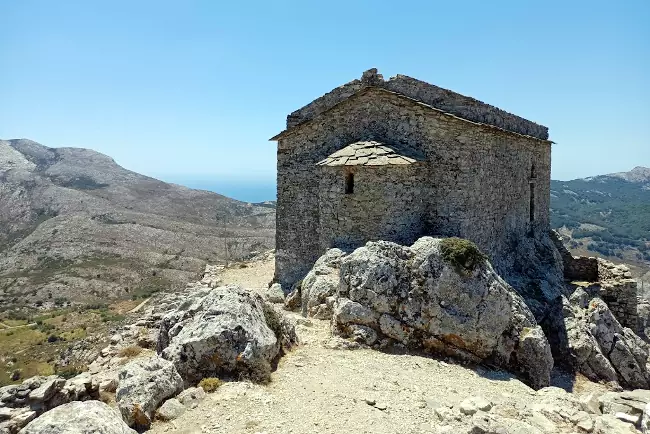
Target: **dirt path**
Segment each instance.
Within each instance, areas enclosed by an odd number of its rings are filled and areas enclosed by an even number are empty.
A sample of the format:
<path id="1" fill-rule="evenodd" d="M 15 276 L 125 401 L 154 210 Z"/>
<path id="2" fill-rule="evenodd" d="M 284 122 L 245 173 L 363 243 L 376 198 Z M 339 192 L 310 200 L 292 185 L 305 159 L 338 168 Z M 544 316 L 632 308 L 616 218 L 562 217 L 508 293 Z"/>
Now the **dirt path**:
<path id="1" fill-rule="evenodd" d="M 4 331 L 11 330 L 28 327 L 36 326 L 38 324 L 36 323 L 31 323 L 22 325 L 14 326 L 9 326 L 5 324 L 1 323 L 0 324 L 5 327 L 1 329 L 0 330 L 0 331 Z"/>
<path id="2" fill-rule="evenodd" d="M 141 303 L 137 306 L 128 312 L 131 313 L 136 313 L 149 302 L 150 298 L 147 298 Z"/>
<path id="3" fill-rule="evenodd" d="M 154 422 L 150 433 L 256 433 L 260 434 L 309 433 L 435 433 L 440 423 L 434 410 L 442 404 L 457 405 L 466 398 L 479 395 L 495 403 L 493 413 L 516 419 L 520 409 L 535 402 L 537 393 L 510 374 L 481 367 L 471 368 L 426 357 L 388 354 L 369 349 L 346 350 L 330 335 L 329 322 L 302 318 L 295 314 L 288 314 L 294 318 L 301 345 L 282 358 L 268 385 L 258 385 L 242 382 L 227 383 L 211 394 L 196 408 L 188 411 L 172 422 Z M 223 282 L 258 288 L 266 286 L 273 273 L 272 264 L 260 263 L 245 268 L 224 270 Z"/>

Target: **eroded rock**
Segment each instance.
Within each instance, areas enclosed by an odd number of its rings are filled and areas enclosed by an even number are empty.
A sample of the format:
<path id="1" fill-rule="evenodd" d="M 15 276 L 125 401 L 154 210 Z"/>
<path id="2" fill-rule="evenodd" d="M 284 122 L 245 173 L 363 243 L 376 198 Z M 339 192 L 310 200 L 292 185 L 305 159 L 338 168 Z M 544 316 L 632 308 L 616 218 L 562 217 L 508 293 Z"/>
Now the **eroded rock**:
<path id="1" fill-rule="evenodd" d="M 58 407 L 43 414 L 29 423 L 21 430 L 19 434 L 59 434 L 82 433 L 107 434 L 135 434 L 136 432 L 128 427 L 116 412 L 107 405 L 99 401 L 76 401 Z"/>
<path id="2" fill-rule="evenodd" d="M 119 385 L 116 392 L 116 400 L 123 418 L 129 426 L 141 428 L 148 428 L 153 418 L 155 411 L 162 402 L 168 398 L 173 397 L 183 389 L 183 381 L 172 362 L 166 360 L 158 356 L 135 360 L 124 366 L 119 375 Z"/>
<path id="3" fill-rule="evenodd" d="M 294 328 L 273 305 L 267 302 L 257 293 L 235 286 L 224 286 L 213 289 L 202 290 L 188 296 L 185 302 L 162 319 L 158 341 L 158 350 L 163 358 L 172 361 L 187 384 L 196 384 L 201 378 L 226 376 L 234 378 L 248 378 L 254 381 L 266 381 L 269 377 L 272 363 L 283 351 L 296 343 L 297 339 Z"/>
<path id="4" fill-rule="evenodd" d="M 529 309 L 517 292 L 495 273 L 488 261 L 480 260 L 469 270 L 443 259 L 441 252 L 441 239 L 423 237 L 410 247 L 382 241 L 369 243 L 340 260 L 340 285 L 337 293 L 332 322 L 334 332 L 347 337 L 360 337 L 365 344 L 374 339 L 363 327 L 373 329 L 380 341 L 388 340 L 405 346 L 454 356 L 475 362 L 488 361 L 521 373 L 534 388 L 548 385 L 553 362 L 548 342 Z"/>

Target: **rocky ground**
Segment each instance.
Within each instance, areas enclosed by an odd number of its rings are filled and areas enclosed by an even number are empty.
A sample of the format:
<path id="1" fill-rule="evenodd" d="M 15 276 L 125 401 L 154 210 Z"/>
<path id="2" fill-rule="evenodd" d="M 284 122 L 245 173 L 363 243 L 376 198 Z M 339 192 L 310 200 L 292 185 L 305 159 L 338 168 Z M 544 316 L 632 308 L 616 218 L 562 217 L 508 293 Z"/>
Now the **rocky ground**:
<path id="1" fill-rule="evenodd" d="M 456 358 L 441 358 L 396 351 L 380 351 L 332 334 L 330 320 L 303 317 L 299 312 L 284 312 L 299 342 L 281 358 L 268 383 L 228 380 L 206 395 L 202 389 L 190 388 L 173 398 L 182 388 L 178 375 L 167 361 L 158 361 L 153 351 L 159 342 L 159 326 L 171 325 L 170 340 L 180 335 L 172 326 L 188 316 L 182 316 L 171 322 L 165 315 L 170 312 L 199 312 L 206 308 L 196 304 L 196 292 L 210 293 L 209 288 L 225 285 L 238 285 L 258 293 L 266 300 L 278 300 L 278 294 L 267 288 L 273 274 L 273 256 L 265 254 L 236 268 L 208 267 L 203 280 L 188 285 L 184 292 L 156 296 L 140 309 L 140 317 L 111 337 L 111 343 L 89 367 L 88 372 L 68 381 L 51 378 L 0 390 L 0 427 L 11 433 L 7 420 L 24 424 L 34 419 L 25 429 L 24 433 L 62 432 L 86 421 L 107 419 L 119 421 L 118 408 L 124 420 L 135 426 L 141 417 L 154 419 L 149 432 L 206 433 L 304 433 L 308 432 L 373 433 L 620 433 L 639 432 L 645 408 L 650 399 L 649 390 L 624 391 L 614 386 L 594 383 L 579 375 L 573 376 L 554 369 L 551 376 L 551 386 L 534 390 L 511 373 L 484 365 L 461 362 Z M 101 433 L 133 433 L 126 424 L 113 423 Z M 70 412 L 89 416 L 72 418 L 63 431 L 53 429 Z M 55 408 L 38 417 L 42 409 Z M 185 322 L 183 328 L 200 326 Z M 74 399 L 84 399 L 89 401 L 65 403 Z M 274 309 L 278 312 L 282 305 L 276 302 Z M 148 386 L 144 388 L 136 387 L 139 382 Z M 94 399 L 109 403 L 107 407 Z"/>

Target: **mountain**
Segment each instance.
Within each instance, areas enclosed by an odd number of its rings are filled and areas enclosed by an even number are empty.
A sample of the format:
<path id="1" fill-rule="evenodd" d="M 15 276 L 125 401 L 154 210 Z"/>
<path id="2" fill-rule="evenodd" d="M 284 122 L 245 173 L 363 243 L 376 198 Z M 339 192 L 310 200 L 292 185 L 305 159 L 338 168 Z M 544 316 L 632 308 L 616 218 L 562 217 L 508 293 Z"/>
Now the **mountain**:
<path id="1" fill-rule="evenodd" d="M 0 305 L 4 308 L 27 304 L 45 307 L 73 302 L 94 303 L 120 297 L 136 298 L 195 279 L 207 263 L 220 263 L 242 259 L 253 252 L 274 248 L 275 209 L 267 204 L 257 205 L 238 201 L 210 192 L 192 189 L 159 181 L 122 168 L 110 157 L 88 149 L 74 148 L 49 148 L 29 140 L 0 140 Z"/>
<path id="2" fill-rule="evenodd" d="M 645 267 L 650 266 L 650 168 L 636 167 L 630 171 L 567 181 L 551 181 L 551 222 L 553 227 L 561 230 L 564 235 L 571 237 L 570 248 L 584 250 L 610 257 L 618 257 Z"/>

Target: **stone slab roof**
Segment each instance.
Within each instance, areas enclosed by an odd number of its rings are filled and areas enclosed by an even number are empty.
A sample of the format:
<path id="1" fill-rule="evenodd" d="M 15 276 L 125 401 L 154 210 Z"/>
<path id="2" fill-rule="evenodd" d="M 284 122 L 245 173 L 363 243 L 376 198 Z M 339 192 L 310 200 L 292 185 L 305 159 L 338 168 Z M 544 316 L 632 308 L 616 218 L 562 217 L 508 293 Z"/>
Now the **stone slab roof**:
<path id="1" fill-rule="evenodd" d="M 488 125 L 509 132 L 545 141 L 549 138 L 547 127 L 525 119 L 473 98 L 400 74 L 385 81 L 375 68 L 364 72 L 362 78 L 355 80 L 336 88 L 287 116 L 287 127 L 283 134 L 317 117 L 342 102 L 358 94 L 368 87 L 381 88 L 422 103 L 430 107 L 476 124 Z M 282 134 L 281 132 L 270 140 L 277 140 Z"/>
<path id="2" fill-rule="evenodd" d="M 360 166 L 409 165 L 419 161 L 423 161 L 423 157 L 411 151 L 395 145 L 390 145 L 375 141 L 359 141 L 348 145 L 342 149 L 333 153 L 323 160 L 315 164 L 321 166 Z"/>

